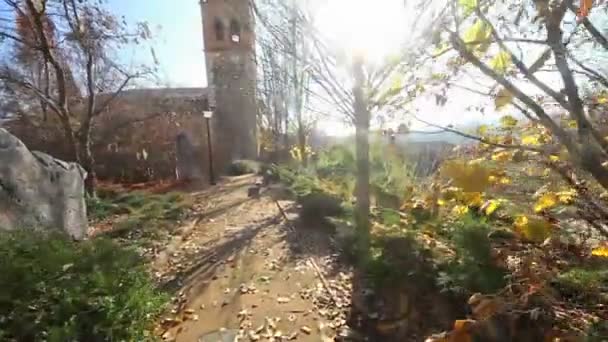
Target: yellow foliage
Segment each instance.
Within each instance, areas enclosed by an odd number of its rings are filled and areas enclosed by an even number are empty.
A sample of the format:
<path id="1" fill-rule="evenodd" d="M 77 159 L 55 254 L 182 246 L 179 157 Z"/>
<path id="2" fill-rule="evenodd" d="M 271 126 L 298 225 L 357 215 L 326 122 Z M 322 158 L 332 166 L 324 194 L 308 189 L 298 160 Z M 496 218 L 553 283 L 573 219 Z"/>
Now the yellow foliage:
<path id="1" fill-rule="evenodd" d="M 454 160 L 454 161 L 445 162 L 441 169 L 441 175 L 452 179 L 455 186 L 462 189 L 465 192 L 482 192 L 490 185 L 489 178 L 491 171 L 482 165 L 477 163 L 473 164 L 469 164 L 463 161 Z"/>
<path id="2" fill-rule="evenodd" d="M 574 120 L 568 120 L 567 122 L 567 126 L 571 128 L 577 128 L 578 126 L 577 122 Z"/>
<path id="3" fill-rule="evenodd" d="M 499 110 L 503 108 L 511 102 L 513 98 L 513 94 L 509 91 L 508 90 L 503 88 L 496 94 L 495 103 L 496 110 Z"/>
<path id="4" fill-rule="evenodd" d="M 575 189 L 568 189 L 568 190 L 557 192 L 556 194 L 560 203 L 567 204 L 568 204 L 572 203 L 577 193 Z"/>
<path id="5" fill-rule="evenodd" d="M 485 52 L 489 46 L 489 39 L 491 35 L 491 28 L 485 21 L 477 19 L 473 24 L 464 34 L 463 37 L 464 42 L 470 45 L 472 51 Z"/>
<path id="6" fill-rule="evenodd" d="M 510 161 L 513 159 L 513 155 L 514 155 L 513 151 L 502 150 L 495 153 L 491 156 L 491 159 L 495 161 L 505 162 Z"/>
<path id="7" fill-rule="evenodd" d="M 559 161 L 560 160 L 559 156 L 554 155 L 550 155 L 550 161 L 555 162 Z"/>
<path id="8" fill-rule="evenodd" d="M 458 216 L 462 216 L 468 213 L 469 212 L 469 208 L 467 206 L 463 205 L 457 205 L 453 207 L 452 212 L 451 210 L 452 215 Z"/>
<path id="9" fill-rule="evenodd" d="M 516 126 L 518 122 L 519 121 L 512 116 L 510 115 L 506 115 L 502 117 L 501 116 L 500 123 L 503 128 L 512 128 Z"/>
<path id="10" fill-rule="evenodd" d="M 604 257 L 608 258 L 608 246 L 601 246 L 603 247 L 599 247 L 592 250 L 591 254 L 594 256 Z"/>
<path id="11" fill-rule="evenodd" d="M 501 51 L 490 61 L 490 65 L 493 70 L 500 74 L 505 74 L 507 70 L 512 63 L 511 56 L 505 51 Z"/>
<path id="12" fill-rule="evenodd" d="M 489 216 L 493 214 L 499 207 L 501 203 L 499 200 L 488 200 L 482 207 L 485 214 L 485 215 Z"/>
<path id="13" fill-rule="evenodd" d="M 540 136 L 538 135 L 525 135 L 527 136 L 522 136 L 522 138 L 521 140 L 523 145 L 539 145 L 540 143 Z"/>
<path id="14" fill-rule="evenodd" d="M 557 194 L 550 192 L 545 194 L 544 194 L 539 198 L 534 206 L 534 211 L 537 213 L 541 212 L 547 209 L 549 209 L 555 206 L 559 201 Z"/>
<path id="15" fill-rule="evenodd" d="M 528 217 L 523 215 L 519 215 L 516 219 L 514 223 L 516 229 L 522 236 L 528 240 L 536 242 L 542 242 L 550 236 L 552 231 L 552 227 L 551 223 L 542 218 L 536 217 Z"/>
<path id="16" fill-rule="evenodd" d="M 517 216 L 514 222 L 515 227 L 517 228 L 522 227 L 528 224 L 529 220 L 528 220 L 527 216 L 523 215 L 518 215 L 520 216 Z"/>
<path id="17" fill-rule="evenodd" d="M 487 133 L 488 129 L 488 125 L 480 125 L 477 129 L 477 133 L 481 136 L 485 135 Z"/>
<path id="18" fill-rule="evenodd" d="M 482 205 L 483 203 L 483 194 L 480 192 L 466 192 L 461 195 L 461 199 L 467 206 L 474 207 L 478 207 Z"/>

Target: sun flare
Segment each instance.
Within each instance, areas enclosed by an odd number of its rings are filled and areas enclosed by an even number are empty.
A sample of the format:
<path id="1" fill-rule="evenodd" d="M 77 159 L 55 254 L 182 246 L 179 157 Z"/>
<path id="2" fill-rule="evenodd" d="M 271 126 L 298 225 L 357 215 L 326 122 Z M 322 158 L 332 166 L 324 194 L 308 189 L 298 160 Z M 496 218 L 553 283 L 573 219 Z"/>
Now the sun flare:
<path id="1" fill-rule="evenodd" d="M 408 24 L 408 17 L 402 0 L 327 0 L 324 6 L 319 10 L 317 20 L 319 29 L 330 39 L 348 52 L 362 53 L 373 60 L 385 57 L 398 51 L 400 45 L 407 36 Z"/>

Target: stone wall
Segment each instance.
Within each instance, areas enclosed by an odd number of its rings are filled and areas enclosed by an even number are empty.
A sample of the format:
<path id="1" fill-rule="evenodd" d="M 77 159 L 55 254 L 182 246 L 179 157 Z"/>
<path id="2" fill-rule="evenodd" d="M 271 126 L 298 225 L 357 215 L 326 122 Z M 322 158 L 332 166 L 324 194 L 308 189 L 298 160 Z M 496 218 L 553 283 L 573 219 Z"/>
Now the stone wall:
<path id="1" fill-rule="evenodd" d="M 200 103 L 194 101 L 207 94 L 204 88 L 189 88 L 187 89 L 148 89 L 128 91 L 113 103 L 111 107 L 95 121 L 93 129 L 93 151 L 96 163 L 98 177 L 102 179 L 129 182 L 141 182 L 153 180 L 176 178 L 176 138 L 183 133 L 196 147 L 196 162 L 200 164 L 203 179 L 208 177 L 208 153 L 205 120 L 199 107 Z M 61 128 L 51 115 L 47 122 L 34 122 L 26 120 L 15 120 L 5 123 L 5 127 L 33 149 L 45 152 L 55 157 L 70 161 L 74 159 L 64 141 Z M 225 137 L 230 135 L 221 132 L 216 117 L 210 122 L 214 148 L 214 168 L 218 174 L 226 168 L 230 161 L 224 142 Z"/>

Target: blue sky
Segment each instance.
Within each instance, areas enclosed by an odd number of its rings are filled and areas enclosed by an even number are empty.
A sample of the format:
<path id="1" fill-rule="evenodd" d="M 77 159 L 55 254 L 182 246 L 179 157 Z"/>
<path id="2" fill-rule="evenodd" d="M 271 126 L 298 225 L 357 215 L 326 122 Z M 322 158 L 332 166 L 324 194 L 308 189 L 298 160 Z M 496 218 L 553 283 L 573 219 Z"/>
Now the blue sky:
<path id="1" fill-rule="evenodd" d="M 202 35 L 201 15 L 198 0 L 108 0 L 109 5 L 116 15 L 124 15 L 129 23 L 133 23 L 146 20 L 156 36 L 153 43 L 160 66 L 159 76 L 163 86 L 182 87 L 192 87 L 205 86 L 206 82 Z M 144 58 L 149 60 L 151 55 L 148 47 L 140 46 L 135 55 L 130 51 L 124 51 L 123 56 L 126 63 L 133 59 L 137 61 Z"/>

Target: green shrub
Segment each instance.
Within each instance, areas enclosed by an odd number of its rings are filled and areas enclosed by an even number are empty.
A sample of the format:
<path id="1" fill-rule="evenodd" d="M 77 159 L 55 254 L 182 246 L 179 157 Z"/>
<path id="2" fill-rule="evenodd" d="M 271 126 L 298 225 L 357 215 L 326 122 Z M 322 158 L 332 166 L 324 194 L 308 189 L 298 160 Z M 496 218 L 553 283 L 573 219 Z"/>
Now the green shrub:
<path id="1" fill-rule="evenodd" d="M 156 290 L 148 276 L 138 255 L 134 252 L 120 247 L 109 240 L 99 239 L 78 243 L 66 240 L 61 236 L 49 236 L 25 231 L 0 235 L 0 335 L 2 340 L 32 341 L 143 341 L 152 321 L 163 309 L 166 298 Z"/>
<path id="2" fill-rule="evenodd" d="M 557 275 L 555 281 L 555 285 L 563 295 L 570 297 L 575 297 L 583 299 L 591 299 L 595 300 L 599 297 L 601 293 L 605 293 L 608 288 L 608 265 L 604 264 L 605 265 L 599 265 L 584 267 L 575 267 Z"/>
<path id="3" fill-rule="evenodd" d="M 360 260 L 367 274 L 376 286 L 381 286 L 389 284 L 394 284 L 405 281 L 413 280 L 431 285 L 434 283 L 435 275 L 435 270 L 431 260 L 431 253 L 421 245 L 413 235 L 409 234 L 401 235 L 385 235 L 374 238 L 371 243 L 371 247 L 367 256 Z"/>
<path id="4" fill-rule="evenodd" d="M 506 286 L 506 270 L 495 265 L 492 259 L 492 247 L 488 235 L 491 231 L 490 227 L 485 222 L 471 216 L 466 216 L 455 224 L 453 230 L 449 232 L 451 241 L 456 253 L 456 257 L 442 264 L 438 280 L 439 285 L 445 290 L 461 294 L 468 294 L 473 292 L 492 293 Z"/>

